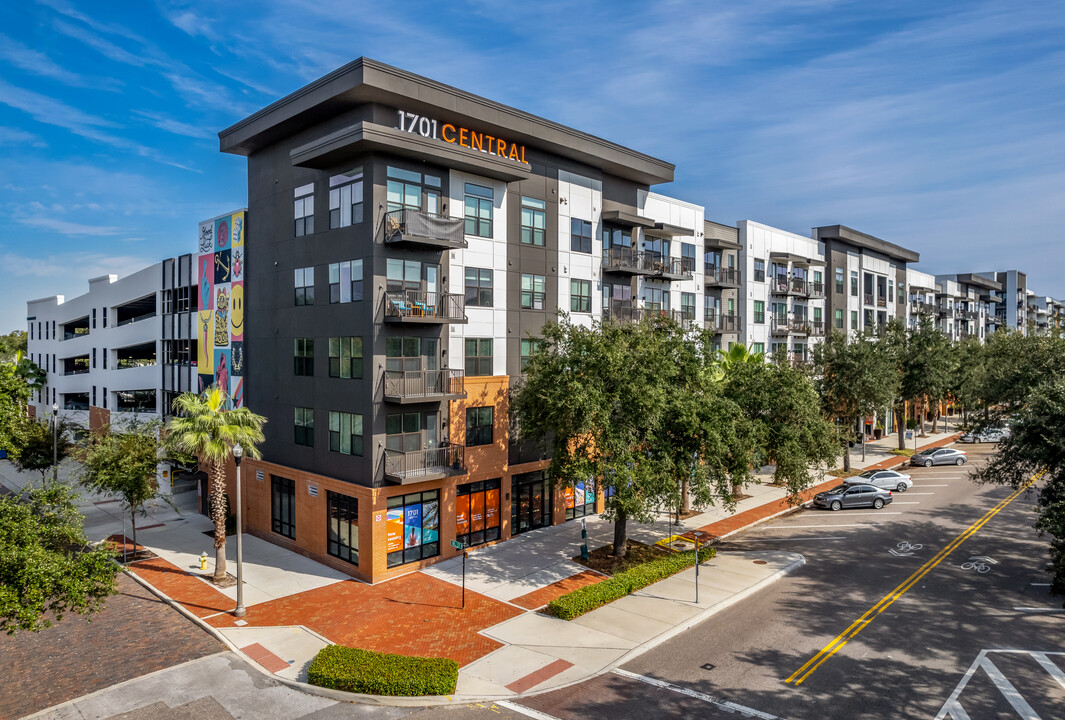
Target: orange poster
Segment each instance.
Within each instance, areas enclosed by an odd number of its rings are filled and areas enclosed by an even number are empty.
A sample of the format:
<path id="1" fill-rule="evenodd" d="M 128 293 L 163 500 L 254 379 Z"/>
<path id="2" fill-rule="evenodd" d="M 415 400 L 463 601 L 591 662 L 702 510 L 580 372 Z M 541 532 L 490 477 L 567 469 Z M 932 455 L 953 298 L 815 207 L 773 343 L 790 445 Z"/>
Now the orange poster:
<path id="1" fill-rule="evenodd" d="M 462 495 L 457 497 L 456 519 L 457 527 L 456 533 L 460 536 L 468 534 L 469 530 L 469 495 Z"/>
<path id="2" fill-rule="evenodd" d="M 571 487 L 566 487 L 564 492 L 565 504 L 565 509 L 574 509 L 574 489 Z"/>
<path id="3" fill-rule="evenodd" d="M 470 512 L 471 518 L 471 531 L 474 532 L 482 531 L 485 527 L 484 522 L 484 494 L 480 492 L 471 495 L 471 508 Z"/>
<path id="4" fill-rule="evenodd" d="M 499 526 L 499 489 L 491 489 L 486 491 L 485 509 L 486 519 L 485 528 L 493 528 Z"/>
<path id="5" fill-rule="evenodd" d="M 386 552 L 389 553 L 402 550 L 404 545 L 403 539 L 404 533 L 403 508 L 388 509 L 386 519 Z"/>

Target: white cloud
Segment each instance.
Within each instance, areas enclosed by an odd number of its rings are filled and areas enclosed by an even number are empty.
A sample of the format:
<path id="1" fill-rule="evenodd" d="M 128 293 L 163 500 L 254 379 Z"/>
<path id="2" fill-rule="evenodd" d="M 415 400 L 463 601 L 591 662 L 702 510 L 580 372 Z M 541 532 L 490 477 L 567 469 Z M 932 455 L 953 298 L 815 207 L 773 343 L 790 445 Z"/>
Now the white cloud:
<path id="1" fill-rule="evenodd" d="M 0 126 L 0 145 L 29 145 L 39 148 L 47 147 L 47 144 L 38 136 L 32 133 L 16 128 Z"/>
<path id="2" fill-rule="evenodd" d="M 63 235 L 76 236 L 111 236 L 121 233 L 123 229 L 116 227 L 91 225 L 67 221 L 52 217 L 36 216 L 16 217 L 17 222 L 26 226 L 53 231 Z"/>

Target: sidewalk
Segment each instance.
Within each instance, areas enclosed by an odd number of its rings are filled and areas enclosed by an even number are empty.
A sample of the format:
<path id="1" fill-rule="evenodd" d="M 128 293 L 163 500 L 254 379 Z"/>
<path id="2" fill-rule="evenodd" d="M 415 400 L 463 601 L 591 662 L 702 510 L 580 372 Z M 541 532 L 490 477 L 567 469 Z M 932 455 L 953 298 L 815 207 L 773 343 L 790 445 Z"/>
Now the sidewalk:
<path id="1" fill-rule="evenodd" d="M 211 556 L 210 521 L 194 511 L 195 493 L 187 493 L 179 513 L 164 505 L 138 524 L 138 542 L 159 557 L 131 564 L 130 571 L 267 671 L 289 682 L 306 680 L 306 668 L 320 648 L 332 642 L 399 654 L 451 657 L 461 665 L 457 690 L 453 698 L 370 700 L 392 704 L 424 704 L 506 699 L 555 689 L 606 672 L 750 594 L 804 563 L 802 556 L 783 552 L 724 552 L 699 567 L 699 603 L 695 603 L 695 568 L 688 570 L 567 623 L 536 611 L 549 601 L 577 587 L 601 581 L 604 577 L 572 561 L 581 544 L 581 523 L 573 522 L 528 532 L 503 543 L 470 551 L 466 569 L 466 608 L 462 608 L 461 559 L 456 558 L 377 585 L 365 584 L 309 559 L 249 535 L 244 535 L 245 618 L 234 619 L 235 588 L 217 589 L 199 572 L 198 556 L 205 550 Z M 770 486 L 771 476 L 765 470 L 732 512 L 716 506 L 673 525 L 666 513 L 655 523 L 630 525 L 630 538 L 650 545 L 675 535 L 706 542 L 724 537 L 795 508 L 784 488 Z M 82 503 L 88 537 L 95 540 L 123 532 L 121 515 L 115 502 L 87 496 Z M 906 461 L 889 453 L 898 443 L 894 435 L 866 445 L 866 460 L 862 463 L 860 447 L 851 452 L 853 468 L 890 467 Z M 589 548 L 612 543 L 613 526 L 596 515 L 586 519 Z M 17 473 L 7 461 L 0 461 L 0 483 L 16 490 L 35 476 Z M 921 447 L 951 443 L 954 434 L 941 433 L 917 440 Z M 803 494 L 801 501 L 840 481 L 830 476 Z M 235 540 L 227 541 L 229 572 L 235 574 Z M 60 477 L 71 473 L 65 463 Z"/>

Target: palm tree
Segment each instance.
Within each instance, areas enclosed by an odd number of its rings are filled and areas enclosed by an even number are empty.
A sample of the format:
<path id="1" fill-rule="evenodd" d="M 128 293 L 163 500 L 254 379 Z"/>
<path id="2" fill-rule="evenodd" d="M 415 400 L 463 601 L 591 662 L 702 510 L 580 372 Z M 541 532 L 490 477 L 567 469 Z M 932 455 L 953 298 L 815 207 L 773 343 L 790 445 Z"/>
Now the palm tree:
<path id="1" fill-rule="evenodd" d="M 735 343 L 726 351 L 721 349 L 718 350 L 718 363 L 723 371 L 727 373 L 732 367 L 745 363 L 753 363 L 755 364 L 764 362 L 764 353 L 752 353 L 745 344 Z"/>
<path id="2" fill-rule="evenodd" d="M 244 408 L 226 410 L 228 395 L 223 389 L 213 385 L 201 394 L 184 393 L 174 401 L 175 415 L 167 424 L 168 440 L 176 449 L 197 456 L 208 465 L 211 518 L 215 526 L 214 543 L 216 558 L 214 581 L 220 584 L 226 577 L 225 541 L 226 537 L 226 499 L 225 466 L 234 445 L 241 444 L 247 457 L 258 459 L 262 456 L 256 446 L 264 441 L 262 427 L 267 419 Z"/>

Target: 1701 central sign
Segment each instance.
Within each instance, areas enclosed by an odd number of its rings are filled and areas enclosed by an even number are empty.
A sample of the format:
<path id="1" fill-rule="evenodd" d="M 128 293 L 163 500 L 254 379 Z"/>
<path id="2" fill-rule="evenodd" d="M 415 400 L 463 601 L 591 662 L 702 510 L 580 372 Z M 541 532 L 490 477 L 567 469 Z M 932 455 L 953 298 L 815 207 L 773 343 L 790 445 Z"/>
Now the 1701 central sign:
<path id="1" fill-rule="evenodd" d="M 438 139 L 465 147 L 523 163 L 527 162 L 525 158 L 525 146 L 495 137 L 487 133 L 475 131 L 448 123 L 441 124 L 435 119 L 398 109 L 398 130 L 429 138 Z"/>

